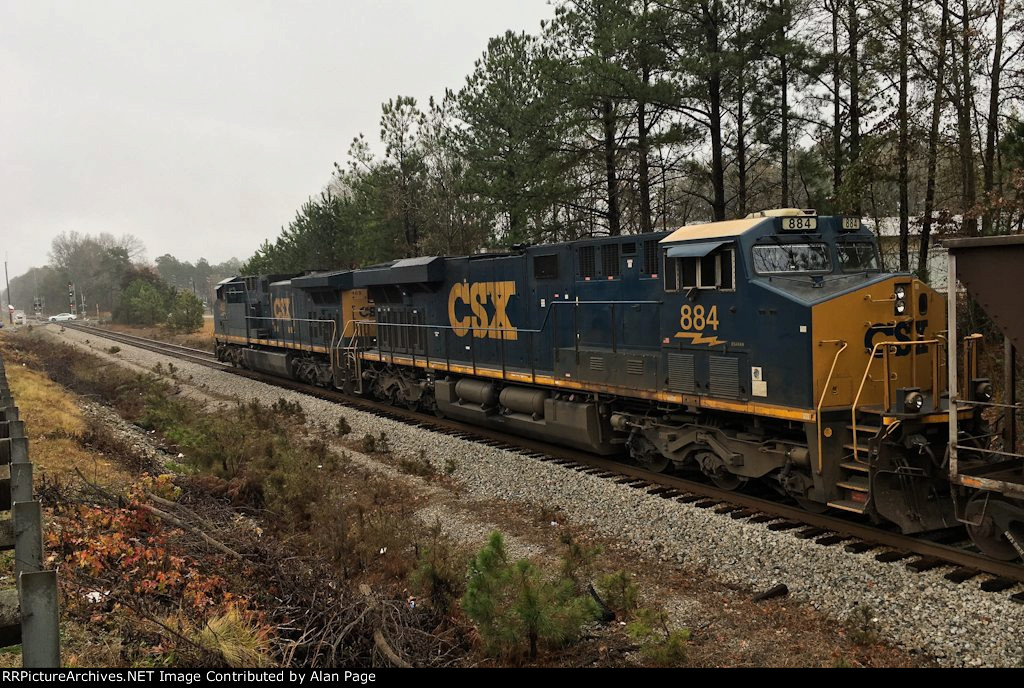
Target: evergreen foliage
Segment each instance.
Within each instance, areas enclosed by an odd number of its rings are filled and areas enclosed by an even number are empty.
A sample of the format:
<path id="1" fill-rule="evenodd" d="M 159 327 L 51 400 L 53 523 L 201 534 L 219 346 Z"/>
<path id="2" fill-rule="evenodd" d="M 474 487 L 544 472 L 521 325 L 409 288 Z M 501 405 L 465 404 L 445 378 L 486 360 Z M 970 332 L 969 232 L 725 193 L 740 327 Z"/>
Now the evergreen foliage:
<path id="1" fill-rule="evenodd" d="M 196 295 L 189 291 L 179 291 L 173 299 L 166 323 L 171 330 L 186 333 L 191 333 L 199 330 L 203 324 L 203 305 Z"/>
<path id="2" fill-rule="evenodd" d="M 508 656 L 527 649 L 530 658 L 536 658 L 541 643 L 559 646 L 577 639 L 584 625 L 598 617 L 599 612 L 592 597 L 578 594 L 573 581 L 566 579 L 550 580 L 529 560 L 509 561 L 502 535 L 493 531 L 486 546 L 479 551 L 471 563 L 465 593 L 462 598 L 462 608 L 476 624 L 487 653 L 498 656 Z"/>
<path id="3" fill-rule="evenodd" d="M 900 248 L 890 267 L 912 268 L 939 234 L 1007 233 L 1024 227 L 1024 203 L 1015 120 L 1024 89 L 1024 22 L 1019 22 L 1020 0 L 989 0 L 969 9 L 946 1 L 894 0 L 813 3 L 808 0 L 560 0 L 535 33 L 506 32 L 491 39 L 462 84 L 423 105 L 403 94 L 384 102 L 378 127 L 384 155 L 374 155 L 372 143 L 360 133 L 321 194 L 310 199 L 276 240 L 265 243 L 243 268 L 248 272 L 354 267 L 410 255 L 467 254 L 483 249 L 607 234 L 636 233 L 737 216 L 772 207 L 813 207 L 823 213 L 856 214 L 869 220 L 898 219 Z"/>

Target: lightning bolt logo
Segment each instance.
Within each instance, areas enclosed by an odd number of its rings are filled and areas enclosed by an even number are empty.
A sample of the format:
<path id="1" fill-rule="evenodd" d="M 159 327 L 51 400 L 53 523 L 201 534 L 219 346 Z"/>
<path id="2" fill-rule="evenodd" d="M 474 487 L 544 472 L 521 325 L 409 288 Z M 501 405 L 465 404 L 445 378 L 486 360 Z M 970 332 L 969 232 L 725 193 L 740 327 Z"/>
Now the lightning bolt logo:
<path id="1" fill-rule="evenodd" d="M 728 342 L 721 340 L 719 340 L 717 336 L 708 337 L 704 337 L 702 332 L 697 333 L 687 332 L 679 332 L 674 336 L 677 338 L 683 338 L 691 340 L 691 344 L 698 345 L 705 344 L 712 347 L 726 344 Z"/>

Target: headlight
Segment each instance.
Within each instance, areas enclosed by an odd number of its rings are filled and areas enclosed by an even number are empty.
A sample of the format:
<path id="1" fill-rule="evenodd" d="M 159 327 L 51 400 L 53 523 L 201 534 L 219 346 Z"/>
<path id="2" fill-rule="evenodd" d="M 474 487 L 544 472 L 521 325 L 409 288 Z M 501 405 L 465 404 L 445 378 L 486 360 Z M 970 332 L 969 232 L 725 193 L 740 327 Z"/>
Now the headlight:
<path id="1" fill-rule="evenodd" d="M 907 413 L 917 413 L 921 411 L 924 405 L 924 397 L 920 392 L 912 391 L 905 395 L 904 400 L 904 408 Z"/>
<path id="2" fill-rule="evenodd" d="M 906 290 L 904 286 L 898 285 L 895 289 L 895 295 L 898 300 L 903 300 L 906 296 Z"/>
<path id="3" fill-rule="evenodd" d="M 975 399 L 980 401 L 989 402 L 993 398 L 994 392 L 993 385 L 987 381 L 979 381 L 975 387 Z"/>
<path id="4" fill-rule="evenodd" d="M 906 309 L 906 305 L 905 301 L 900 298 L 898 298 L 895 304 L 895 311 L 897 315 L 901 315 L 905 313 Z"/>

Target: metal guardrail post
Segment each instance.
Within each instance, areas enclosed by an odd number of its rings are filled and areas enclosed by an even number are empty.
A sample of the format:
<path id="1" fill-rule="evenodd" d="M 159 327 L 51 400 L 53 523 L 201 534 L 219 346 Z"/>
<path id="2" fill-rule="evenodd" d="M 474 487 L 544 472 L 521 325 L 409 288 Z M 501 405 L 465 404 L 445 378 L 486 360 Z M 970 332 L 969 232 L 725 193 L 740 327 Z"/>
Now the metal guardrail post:
<path id="1" fill-rule="evenodd" d="M 23 437 L 14 437 L 10 438 L 10 459 L 12 464 L 19 463 L 28 463 L 28 443 L 27 438 Z"/>
<path id="2" fill-rule="evenodd" d="M 59 620 L 59 605 L 57 591 L 57 575 L 55 570 L 22 573 L 19 580 L 21 610 L 22 658 L 23 666 L 27 668 L 56 668 L 60 666 Z"/>
<path id="3" fill-rule="evenodd" d="M 36 501 L 26 501 L 24 502 L 14 502 L 12 510 L 12 517 L 14 524 L 15 546 L 15 579 L 20 581 L 22 574 L 38 572 L 42 569 L 43 550 L 42 529 L 42 512 L 40 503 Z"/>
<path id="4" fill-rule="evenodd" d="M 12 462 L 10 466 L 9 495 L 9 504 L 6 508 L 11 508 L 11 505 L 21 502 L 31 502 L 33 495 L 33 472 L 31 463 L 25 461 L 23 462 Z M 2 494 L 0 494 L 0 500 L 2 500 Z"/>

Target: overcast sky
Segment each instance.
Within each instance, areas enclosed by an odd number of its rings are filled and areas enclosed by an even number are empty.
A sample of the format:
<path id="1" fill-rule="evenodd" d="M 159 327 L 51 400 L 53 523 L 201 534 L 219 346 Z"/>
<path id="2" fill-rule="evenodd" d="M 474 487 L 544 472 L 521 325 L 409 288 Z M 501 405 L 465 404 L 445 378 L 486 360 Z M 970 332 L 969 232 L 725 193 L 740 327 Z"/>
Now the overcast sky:
<path id="1" fill-rule="evenodd" d="M 536 31 L 540 21 L 554 13 L 547 0 L 349 0 L 295 1 L 218 0 L 206 2 L 0 0 L 0 252 L 9 254 L 11 277 L 46 261 L 50 240 L 61 231 L 133 233 L 145 242 L 149 259 L 169 252 L 184 260 L 247 258 L 264 238 L 274 237 L 303 201 L 327 183 L 334 161 L 342 162 L 351 139 L 361 131 L 376 139 L 381 102 L 400 93 L 425 100 L 460 85 L 489 38 L 508 29 Z"/>

